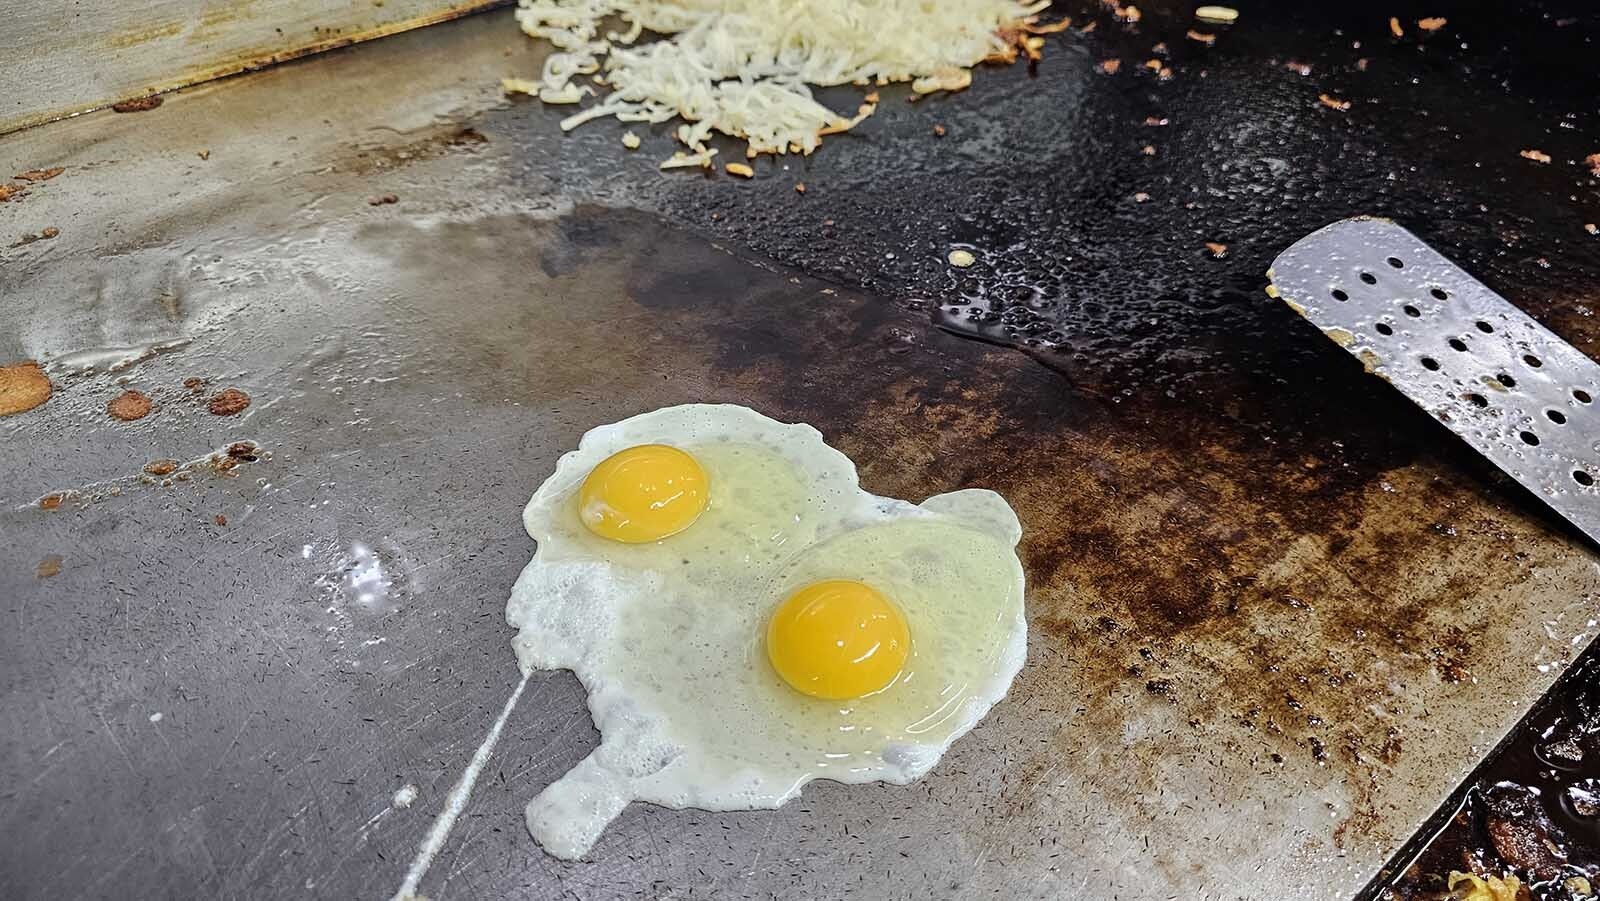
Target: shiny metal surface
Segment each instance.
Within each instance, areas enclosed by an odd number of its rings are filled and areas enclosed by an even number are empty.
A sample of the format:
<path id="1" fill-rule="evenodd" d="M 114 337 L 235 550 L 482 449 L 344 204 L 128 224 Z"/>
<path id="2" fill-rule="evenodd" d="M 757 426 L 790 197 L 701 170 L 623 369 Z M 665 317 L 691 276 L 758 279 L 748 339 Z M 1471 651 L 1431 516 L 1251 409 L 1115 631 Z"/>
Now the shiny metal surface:
<path id="1" fill-rule="evenodd" d="M 1600 422 L 1592 408 L 1600 392 L 1600 366 L 1399 225 L 1383 219 L 1359 218 L 1334 223 L 1296 242 L 1275 260 L 1269 274 L 1276 292 L 1292 308 L 1356 358 L 1371 373 L 1388 382 L 1594 540 L 1600 538 Z"/>
<path id="2" fill-rule="evenodd" d="M 1194 231 L 1182 194 L 1158 220 L 1103 216 L 1098 192 L 1122 189 L 1110 157 L 1144 165 L 1145 110 L 1128 108 L 1093 66 L 1106 41 L 1150 42 L 1115 25 L 1058 37 L 1036 81 L 1022 68 L 985 72 L 970 93 L 912 105 L 888 89 L 880 121 L 752 181 L 662 176 L 600 124 L 561 136 L 558 111 L 500 98 L 498 77 L 538 70 L 539 50 L 497 12 L 184 92 L 147 114 L 95 114 L 6 137 L 0 153 L 21 168 L 69 167 L 0 209 L 13 232 L 60 234 L 0 251 L 0 360 L 40 359 L 57 387 L 44 407 L 0 421 L 0 786 L 0 869 L 17 897 L 384 897 L 394 890 L 461 772 L 518 683 L 502 604 L 532 549 L 517 512 L 558 456 L 592 425 L 683 400 L 736 402 L 815 427 L 859 463 L 867 490 L 915 499 L 965 486 L 1000 490 L 1023 519 L 1030 657 L 1010 696 L 921 783 L 907 787 L 815 785 L 782 811 L 727 814 L 630 808 L 583 863 L 541 856 L 520 822 L 523 803 L 595 745 L 578 684 L 564 673 L 530 679 L 464 812 L 419 888 L 431 898 L 973 897 L 1344 898 L 1370 878 L 1592 635 L 1600 577 L 1582 544 L 1383 385 L 1373 385 L 1286 310 L 1260 301 L 1260 272 L 1290 233 L 1261 198 L 1311 185 L 1296 168 L 1327 162 L 1327 145 L 1281 147 L 1285 166 L 1246 167 L 1248 190 L 1231 190 L 1232 157 L 1198 175 L 1227 187 L 1230 254 L 1219 261 L 1196 244 L 1143 245 L 1151 226 Z M 978 136 L 1010 122 L 1078 168 L 1064 181 L 1043 163 L 1011 175 L 1018 192 L 1048 185 L 1061 239 L 1146 256 L 1161 278 L 1093 292 L 1062 271 L 1100 335 L 1070 362 L 944 334 L 910 291 L 864 292 L 904 267 L 948 279 L 933 204 L 969 196 L 942 186 L 1014 165 L 1013 150 Z M 1183 84 L 1272 104 L 1301 102 L 1251 58 Z M 141 472 L 151 459 L 191 460 L 242 439 L 258 444 L 257 460 L 165 484 Z M 1203 95 L 1188 142 L 1232 146 L 1237 107 Z M 149 393 L 158 409 L 131 424 L 110 420 L 105 404 L 129 386 Z M 240 416 L 212 416 L 204 399 L 226 385 L 254 398 Z M 1188 8 L 1146 12 L 1177 46 L 1190 24 Z M 1041 130 L 1050 109 L 1118 122 L 1117 131 L 1068 116 Z M 1565 295 L 1536 280 L 1523 295 L 1554 307 Z M 998 280 L 1005 246 L 998 231 L 983 263 Z M 1072 247 L 1020 253 L 1075 264 Z"/>

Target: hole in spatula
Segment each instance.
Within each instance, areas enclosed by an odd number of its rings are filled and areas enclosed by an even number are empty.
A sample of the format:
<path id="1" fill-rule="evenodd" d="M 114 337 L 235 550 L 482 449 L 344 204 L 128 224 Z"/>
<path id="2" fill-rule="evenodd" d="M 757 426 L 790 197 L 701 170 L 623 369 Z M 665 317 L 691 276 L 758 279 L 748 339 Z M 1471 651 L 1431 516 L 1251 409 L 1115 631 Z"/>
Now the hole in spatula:
<path id="1" fill-rule="evenodd" d="M 1582 486 L 1589 487 L 1594 485 L 1595 479 L 1588 472 L 1581 470 L 1573 471 L 1573 477 L 1576 482 Z"/>

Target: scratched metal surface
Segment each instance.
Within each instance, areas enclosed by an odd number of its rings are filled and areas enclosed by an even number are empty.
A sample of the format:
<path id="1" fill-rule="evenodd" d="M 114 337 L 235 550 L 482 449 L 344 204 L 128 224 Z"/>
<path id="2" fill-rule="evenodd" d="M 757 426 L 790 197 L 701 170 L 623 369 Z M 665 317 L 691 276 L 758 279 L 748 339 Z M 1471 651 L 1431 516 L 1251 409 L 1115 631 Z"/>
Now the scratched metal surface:
<path id="1" fill-rule="evenodd" d="M 590 426 L 670 402 L 733 401 L 814 425 L 861 464 L 866 488 L 913 498 L 968 485 L 1000 489 L 1022 515 L 1030 590 L 1030 658 L 1010 697 L 918 786 L 814 786 L 783 811 L 728 814 L 631 808 L 581 864 L 544 858 L 522 830 L 520 806 L 595 742 L 573 678 L 537 674 L 421 891 L 431 897 L 1348 897 L 1368 880 L 1590 638 L 1600 573 L 1564 527 L 1260 292 L 1266 263 L 1305 219 L 1387 212 L 1459 260 L 1591 354 L 1592 251 L 1563 236 L 1579 210 L 1526 197 L 1558 174 L 1492 158 L 1493 177 L 1428 183 L 1368 176 L 1425 165 L 1438 149 L 1383 145 L 1382 124 L 1336 125 L 1334 145 L 1284 135 L 1245 191 L 1210 164 L 1145 176 L 1107 163 L 1139 151 L 1149 87 L 1096 75 L 1092 61 L 1188 24 L 1156 4 L 1141 28 L 1060 36 L 1035 82 L 1022 69 L 986 74 L 969 94 L 920 108 L 902 106 L 806 165 L 804 199 L 776 177 L 754 183 L 659 177 L 605 126 L 559 138 L 556 112 L 499 100 L 493 79 L 537 66 L 537 52 L 495 13 L 182 93 L 151 113 L 88 115 L 0 141 L 4 165 L 70 167 L 0 209 L 10 231 L 61 233 L 2 251 L 0 360 L 41 359 L 58 393 L 37 411 L 0 420 L 0 793 L 0 876 L 12 897 L 383 897 L 396 888 L 432 818 L 517 680 L 501 610 L 510 582 L 532 551 L 516 513 L 559 454 Z M 1085 340 L 1076 350 L 1021 352 L 941 332 L 922 299 L 957 299 L 934 216 L 978 224 L 960 238 L 1077 298 L 1052 316 Z M 1247 48 L 1185 65 L 1173 87 L 1214 112 L 1217 95 L 1289 97 L 1291 74 Z M 1057 244 L 1005 254 L 1012 200 L 908 184 L 917 170 L 976 186 L 1003 163 L 1035 183 Z M 997 140 L 937 145 L 925 129 L 936 116 L 956 135 L 1079 108 L 1030 146 L 1077 173 L 1064 181 Z M 139 477 L 149 459 L 185 460 L 246 438 L 260 445 L 259 460 L 164 486 Z M 1176 188 L 1148 220 L 1109 204 L 1146 176 Z M 251 393 L 246 414 L 212 417 L 186 377 Z M 158 409 L 134 424 L 110 421 L 104 405 L 127 385 L 150 393 Z M 1392 207 L 1440 190 L 1462 220 L 1411 220 Z M 1175 152 L 1248 140 L 1196 118 Z M 1301 176 L 1365 161 L 1347 197 Z M 1191 246 L 1223 226 L 1232 249 L 1221 261 Z M 1562 132 L 1532 127 L 1540 108 L 1501 113 L 1552 145 Z M 1416 49 L 1399 43 L 1373 54 L 1404 70 Z M 982 291 L 1008 283 L 999 265 L 976 273 Z M 419 790 L 409 809 L 390 805 L 406 784 Z M 168 347 L 114 372 L 107 361 Z M 40 510 L 37 498 L 65 490 L 59 510 Z M 1213 195 L 1186 178 L 1222 178 Z M 1507 205 L 1478 219 L 1475 200 Z"/>

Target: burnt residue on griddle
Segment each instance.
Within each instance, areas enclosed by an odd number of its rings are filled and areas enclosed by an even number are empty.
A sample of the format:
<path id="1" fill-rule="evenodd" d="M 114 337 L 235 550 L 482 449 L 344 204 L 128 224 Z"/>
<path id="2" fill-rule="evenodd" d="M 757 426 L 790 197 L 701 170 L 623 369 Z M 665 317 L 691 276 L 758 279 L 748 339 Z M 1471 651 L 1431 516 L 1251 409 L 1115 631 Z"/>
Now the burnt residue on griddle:
<path id="1" fill-rule="evenodd" d="M 1381 901 L 1419 901 L 1436 897 L 1451 871 L 1501 875 L 1511 873 L 1527 884 L 1534 901 L 1579 901 L 1592 896 L 1580 889 L 1600 887 L 1600 657 L 1587 655 L 1472 778 L 1449 815 L 1420 851 L 1410 856 L 1389 885 L 1375 885 L 1367 894 Z"/>

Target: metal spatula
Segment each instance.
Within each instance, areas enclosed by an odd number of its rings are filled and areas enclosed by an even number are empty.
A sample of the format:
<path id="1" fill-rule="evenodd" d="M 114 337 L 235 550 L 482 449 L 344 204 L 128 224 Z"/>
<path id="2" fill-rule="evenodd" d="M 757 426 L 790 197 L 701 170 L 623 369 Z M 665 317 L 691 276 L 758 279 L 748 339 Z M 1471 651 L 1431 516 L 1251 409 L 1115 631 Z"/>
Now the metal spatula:
<path id="1" fill-rule="evenodd" d="M 1273 284 L 1267 289 L 1361 361 L 1368 371 L 1386 380 L 1594 540 L 1600 541 L 1600 432 L 1600 366 L 1404 229 L 1389 220 L 1363 217 L 1336 222 L 1300 240 L 1277 257 L 1267 275 Z"/>

